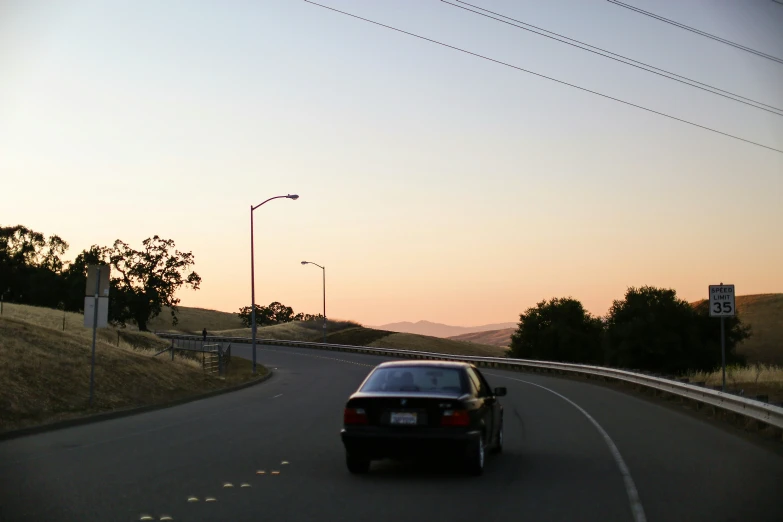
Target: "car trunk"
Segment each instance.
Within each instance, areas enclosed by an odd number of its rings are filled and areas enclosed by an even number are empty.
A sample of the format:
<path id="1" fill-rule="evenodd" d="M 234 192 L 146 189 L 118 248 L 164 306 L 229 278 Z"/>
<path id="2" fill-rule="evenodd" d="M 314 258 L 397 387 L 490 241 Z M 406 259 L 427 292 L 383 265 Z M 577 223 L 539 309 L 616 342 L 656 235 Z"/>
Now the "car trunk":
<path id="1" fill-rule="evenodd" d="M 461 405 L 457 395 L 432 395 L 397 393 L 360 393 L 354 395 L 349 401 L 347 406 L 351 408 L 361 408 L 365 410 L 368 420 L 368 425 L 388 427 L 402 430 L 418 427 L 432 427 L 440 425 L 442 412 L 446 410 L 460 409 Z"/>

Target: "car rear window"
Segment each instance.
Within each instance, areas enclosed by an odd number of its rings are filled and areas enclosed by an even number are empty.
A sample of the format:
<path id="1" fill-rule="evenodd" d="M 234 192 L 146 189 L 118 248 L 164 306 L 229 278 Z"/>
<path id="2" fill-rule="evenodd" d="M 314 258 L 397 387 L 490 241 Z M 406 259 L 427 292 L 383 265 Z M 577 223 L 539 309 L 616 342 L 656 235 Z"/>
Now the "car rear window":
<path id="1" fill-rule="evenodd" d="M 378 368 L 371 375 L 360 391 L 365 392 L 411 392 L 464 393 L 466 389 L 466 384 L 463 370 L 456 368 L 451 368 L 405 366 L 401 367 Z"/>

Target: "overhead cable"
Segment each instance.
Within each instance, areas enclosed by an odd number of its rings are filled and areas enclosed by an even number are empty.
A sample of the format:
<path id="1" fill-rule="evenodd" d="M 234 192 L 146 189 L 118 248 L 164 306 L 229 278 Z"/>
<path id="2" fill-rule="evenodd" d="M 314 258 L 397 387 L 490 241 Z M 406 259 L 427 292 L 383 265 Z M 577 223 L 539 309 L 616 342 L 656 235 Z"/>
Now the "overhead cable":
<path id="1" fill-rule="evenodd" d="M 460 5 L 447 0 L 441 0 L 441 2 L 506 24 L 592 53 L 683 84 L 780 116 L 783 116 L 783 109 L 772 106 L 689 78 L 630 58 L 536 26 L 461 0 L 456 0 Z"/>
<path id="2" fill-rule="evenodd" d="M 606 0 L 611 3 L 631 10 L 664 22 L 714 40 L 739 49 L 756 55 L 778 63 L 783 64 L 783 59 L 774 56 L 728 40 L 721 37 L 717 36 L 663 17 L 617 0 Z"/>
<path id="3" fill-rule="evenodd" d="M 730 138 L 783 154 L 783 149 L 776 148 L 715 129 L 630 102 L 551 77 L 505 62 L 436 40 L 397 28 L 347 12 L 309 0 L 303 0 L 307 3 L 350 17 L 398 32 L 482 59 L 542 78 L 586 92 L 658 115 Z"/>

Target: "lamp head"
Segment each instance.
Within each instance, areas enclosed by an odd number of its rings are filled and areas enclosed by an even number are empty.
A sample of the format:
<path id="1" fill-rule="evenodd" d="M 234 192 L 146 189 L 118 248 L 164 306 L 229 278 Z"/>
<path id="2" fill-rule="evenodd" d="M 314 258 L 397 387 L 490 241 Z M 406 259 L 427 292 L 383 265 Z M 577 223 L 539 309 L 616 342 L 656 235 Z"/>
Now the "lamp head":
<path id="1" fill-rule="evenodd" d="M 290 194 L 285 197 L 293 200 L 297 200 L 299 197 L 298 195 L 294 194 L 292 195 Z"/>

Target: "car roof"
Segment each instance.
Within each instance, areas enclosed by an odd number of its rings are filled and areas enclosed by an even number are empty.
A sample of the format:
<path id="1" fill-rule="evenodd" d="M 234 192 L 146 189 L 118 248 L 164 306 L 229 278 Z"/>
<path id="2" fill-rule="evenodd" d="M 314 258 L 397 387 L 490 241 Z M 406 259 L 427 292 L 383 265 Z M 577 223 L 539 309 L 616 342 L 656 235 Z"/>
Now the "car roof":
<path id="1" fill-rule="evenodd" d="M 467 368 L 472 366 L 471 364 L 457 361 L 433 360 L 418 360 L 416 361 L 396 361 L 384 362 L 375 368 L 403 367 L 430 367 L 453 368 Z"/>

